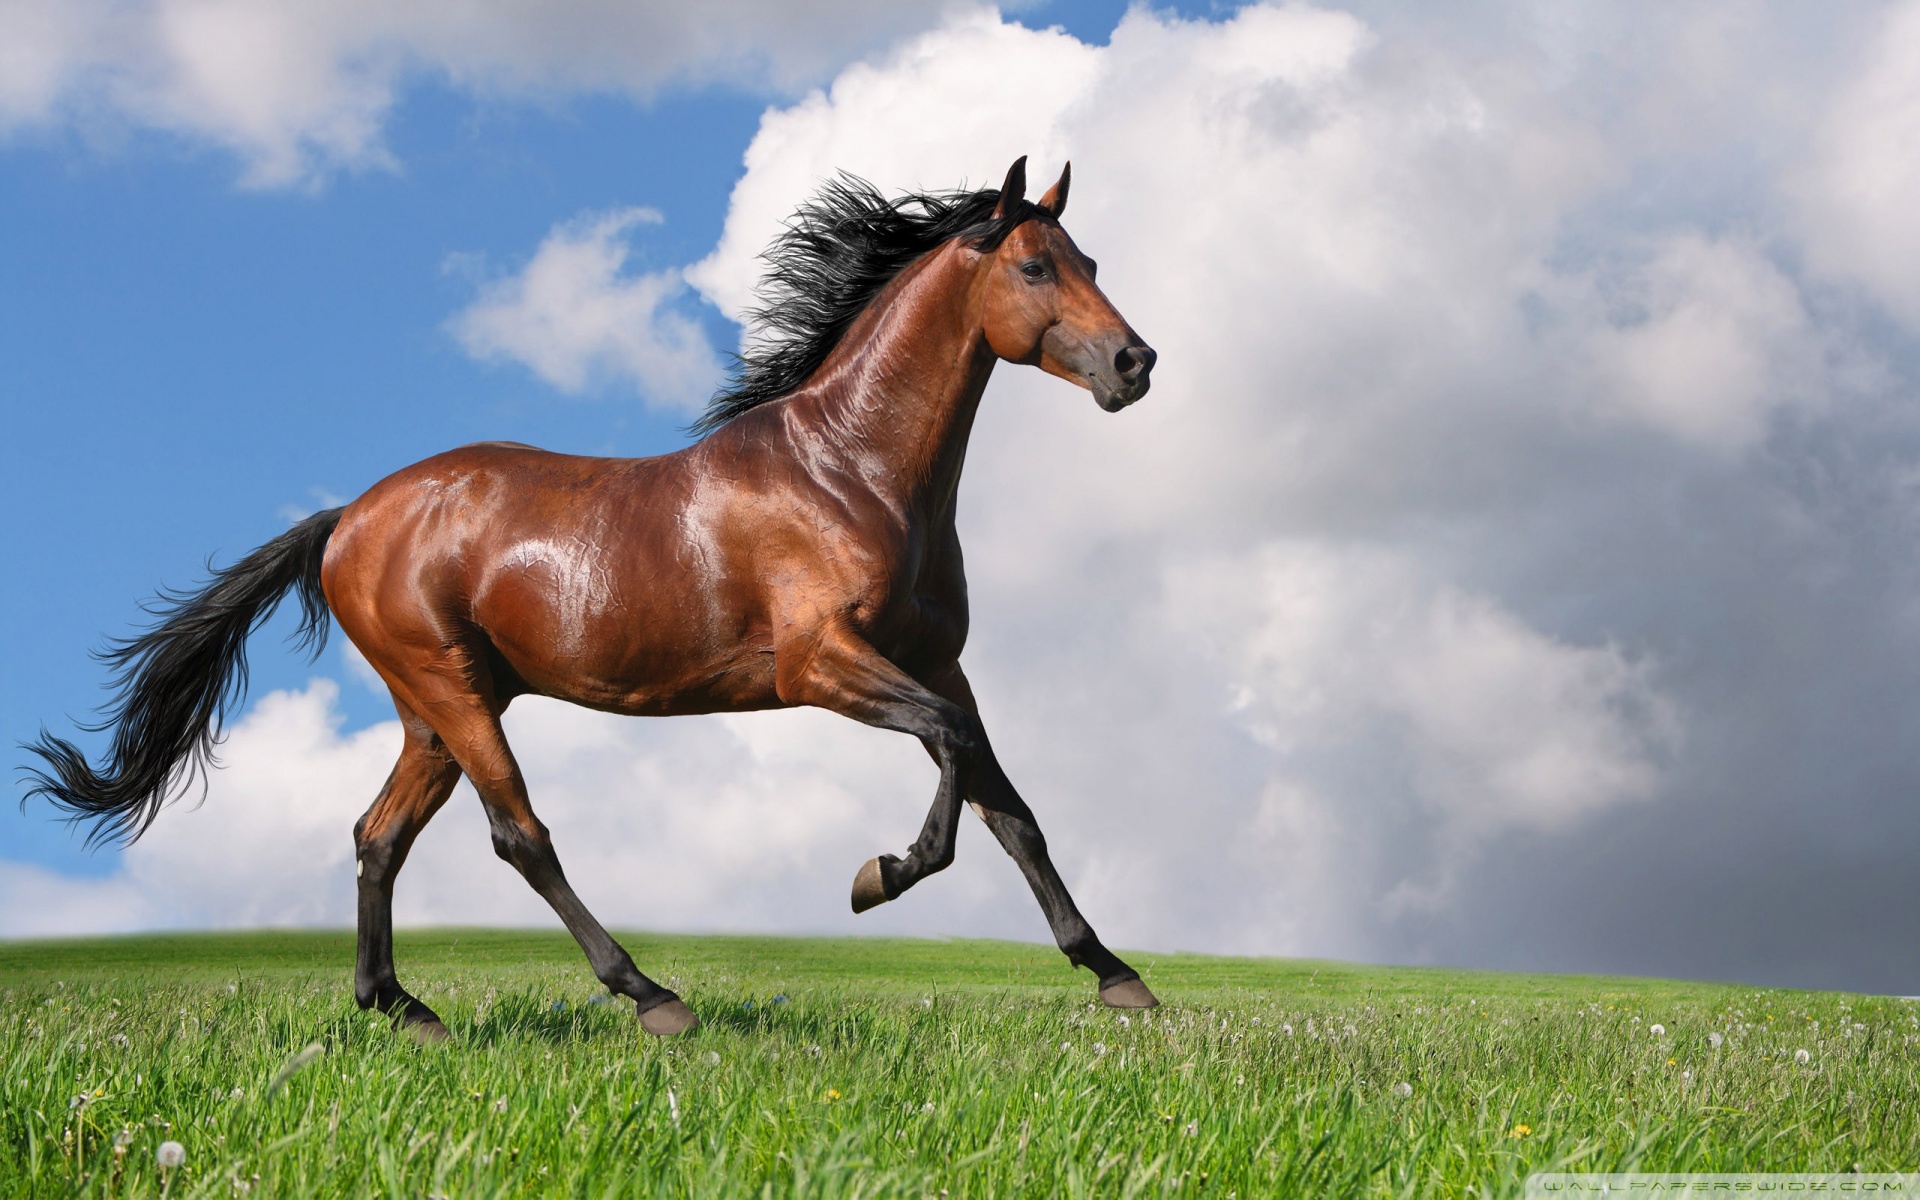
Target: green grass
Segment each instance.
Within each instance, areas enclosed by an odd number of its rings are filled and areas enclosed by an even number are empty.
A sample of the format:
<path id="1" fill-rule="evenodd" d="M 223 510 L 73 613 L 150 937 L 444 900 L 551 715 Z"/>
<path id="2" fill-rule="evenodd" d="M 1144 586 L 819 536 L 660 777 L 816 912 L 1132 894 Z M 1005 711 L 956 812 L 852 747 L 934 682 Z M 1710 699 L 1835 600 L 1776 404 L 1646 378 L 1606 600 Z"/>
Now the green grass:
<path id="1" fill-rule="evenodd" d="M 351 935 L 307 931 L 0 944 L 0 1195 L 343 1196 L 647 1195 L 740 1196 L 1516 1196 L 1532 1171 L 1900 1171 L 1920 1166 L 1920 1005 L 1896 999 L 1637 980 L 1358 967 L 1327 963 L 1138 954 L 1134 960 L 1166 1004 L 1130 1018 L 1093 1006 L 1093 981 L 1046 947 L 977 942 L 627 936 L 644 968 L 680 989 L 705 1022 L 695 1036 L 661 1044 L 641 1034 L 626 1003 L 589 1003 L 601 991 L 564 934 L 440 930 L 399 936 L 401 978 L 447 1019 L 452 1041 L 418 1048 L 351 1004 Z M 154 1161 L 161 1140 L 183 1143 L 186 1164 L 164 1176 Z M 275 1087 L 274 1078 L 314 1043 L 325 1050 Z"/>

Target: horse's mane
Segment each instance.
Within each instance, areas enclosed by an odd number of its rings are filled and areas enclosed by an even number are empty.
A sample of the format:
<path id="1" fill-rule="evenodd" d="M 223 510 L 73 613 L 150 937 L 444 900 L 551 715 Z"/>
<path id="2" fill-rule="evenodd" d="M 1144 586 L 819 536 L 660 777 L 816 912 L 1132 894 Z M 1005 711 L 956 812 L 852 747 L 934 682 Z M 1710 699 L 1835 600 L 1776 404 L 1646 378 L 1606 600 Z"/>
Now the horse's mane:
<path id="1" fill-rule="evenodd" d="M 1007 218 L 993 219 L 1000 190 L 911 193 L 888 200 L 868 181 L 843 173 L 828 182 L 788 220 L 786 227 L 761 257 L 768 267 L 757 292 L 758 304 L 745 315 L 748 332 L 727 381 L 690 429 L 704 435 L 748 410 L 792 392 L 817 370 L 876 293 L 918 257 L 952 239 L 965 236 L 981 249 L 992 249 L 1032 211 L 1026 203 Z"/>

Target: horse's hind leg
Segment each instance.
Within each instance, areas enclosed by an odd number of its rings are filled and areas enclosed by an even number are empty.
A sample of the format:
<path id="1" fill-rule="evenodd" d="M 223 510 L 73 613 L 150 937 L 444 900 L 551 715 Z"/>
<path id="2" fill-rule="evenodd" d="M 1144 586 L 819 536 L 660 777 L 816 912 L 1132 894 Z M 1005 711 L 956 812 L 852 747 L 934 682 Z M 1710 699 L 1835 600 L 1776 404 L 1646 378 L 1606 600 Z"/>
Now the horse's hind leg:
<path id="1" fill-rule="evenodd" d="M 629 956 L 585 907 L 567 882 L 547 830 L 532 811 L 522 775 L 499 724 L 498 714 L 475 695 L 447 701 L 433 710 L 437 728 L 479 795 L 487 813 L 495 852 L 514 867 L 551 906 L 586 953 L 596 977 L 614 993 L 633 998 L 642 1028 L 651 1034 L 669 1036 L 692 1030 L 699 1020 L 675 993 L 642 974 Z"/>
<path id="2" fill-rule="evenodd" d="M 458 780 L 460 769 L 436 733 L 396 697 L 406 737 L 401 755 L 379 796 L 355 826 L 358 920 L 355 989 L 358 1006 L 384 1012 L 423 1041 L 444 1039 L 448 1032 L 436 1014 L 397 983 L 392 950 L 392 895 L 394 881 L 421 829 L 444 804 Z"/>

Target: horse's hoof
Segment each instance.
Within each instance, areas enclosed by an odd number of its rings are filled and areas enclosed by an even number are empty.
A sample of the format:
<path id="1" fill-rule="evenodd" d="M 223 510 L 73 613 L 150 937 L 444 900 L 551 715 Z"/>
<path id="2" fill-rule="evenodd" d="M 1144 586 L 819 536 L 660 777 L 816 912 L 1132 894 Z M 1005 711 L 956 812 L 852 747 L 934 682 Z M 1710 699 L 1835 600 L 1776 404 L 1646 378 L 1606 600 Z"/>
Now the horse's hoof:
<path id="1" fill-rule="evenodd" d="M 411 1023 L 405 1026 L 405 1031 L 417 1044 L 425 1045 L 447 1041 L 450 1036 L 449 1030 L 439 1019 L 434 1018 Z"/>
<path id="2" fill-rule="evenodd" d="M 699 1026 L 699 1020 L 696 1014 L 681 1001 L 675 997 L 639 1013 L 638 1018 L 644 1031 L 658 1037 L 670 1037 L 689 1032 Z"/>
<path id="3" fill-rule="evenodd" d="M 852 886 L 851 899 L 852 911 L 857 915 L 887 902 L 890 898 L 886 892 L 879 859 L 874 858 L 868 860 L 858 872 Z"/>
<path id="4" fill-rule="evenodd" d="M 1102 988 L 1099 994 L 1102 1002 L 1108 1007 L 1119 1008 L 1146 1009 L 1158 1006 L 1159 1001 L 1145 984 L 1136 977 Z"/>

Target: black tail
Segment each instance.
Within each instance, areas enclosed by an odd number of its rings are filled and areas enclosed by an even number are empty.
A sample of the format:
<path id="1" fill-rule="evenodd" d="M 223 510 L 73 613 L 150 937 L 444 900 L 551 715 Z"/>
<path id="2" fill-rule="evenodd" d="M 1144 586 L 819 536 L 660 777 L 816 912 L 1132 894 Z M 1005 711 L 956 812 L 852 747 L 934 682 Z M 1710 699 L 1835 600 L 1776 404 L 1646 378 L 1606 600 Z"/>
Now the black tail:
<path id="1" fill-rule="evenodd" d="M 326 641 L 329 613 L 319 580 L 325 549 L 343 510 L 334 509 L 314 514 L 228 568 L 215 571 L 208 585 L 196 593 L 163 592 L 149 611 L 160 620 L 151 628 L 96 655 L 112 667 L 116 698 L 106 707 L 107 720 L 85 728 L 92 732 L 112 730 L 112 744 L 99 771 L 74 744 L 42 732 L 38 741 L 24 746 L 44 759 L 47 769 L 27 771 L 34 784 L 26 796 L 42 796 L 67 813 L 71 822 L 94 822 L 87 844 L 134 841 L 145 832 L 167 801 L 191 785 L 205 767 L 229 709 L 243 696 L 247 685 L 246 638 L 273 614 L 287 592 L 296 590 L 303 614 L 295 640 L 317 654 Z"/>

